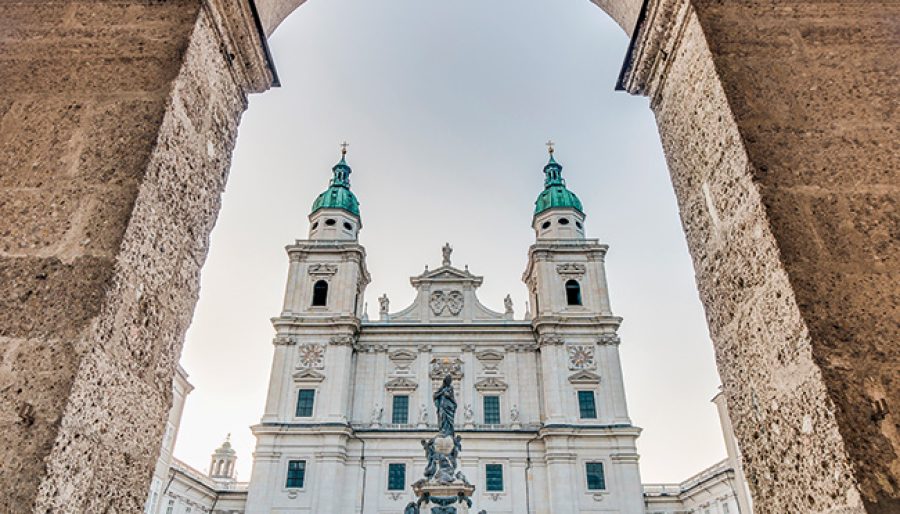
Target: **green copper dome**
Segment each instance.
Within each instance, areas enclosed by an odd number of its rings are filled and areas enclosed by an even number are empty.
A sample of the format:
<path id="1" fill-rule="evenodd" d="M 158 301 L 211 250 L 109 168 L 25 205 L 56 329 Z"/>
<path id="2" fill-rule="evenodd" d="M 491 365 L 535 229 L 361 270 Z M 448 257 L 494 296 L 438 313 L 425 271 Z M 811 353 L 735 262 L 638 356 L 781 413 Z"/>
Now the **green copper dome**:
<path id="1" fill-rule="evenodd" d="M 327 190 L 326 190 L 318 196 L 313 204 L 311 213 L 327 208 L 344 210 L 358 217 L 360 217 L 359 204 L 357 199 L 350 189 L 349 176 L 352 172 L 343 155 L 340 162 L 333 167 L 333 177 Z"/>
<path id="2" fill-rule="evenodd" d="M 555 208 L 571 208 L 583 213 L 582 204 L 576 195 L 566 188 L 564 179 L 562 177 L 562 166 L 556 162 L 551 151 L 549 163 L 544 167 L 545 179 L 545 187 L 544 191 L 540 193 L 535 203 L 535 209 L 534 214 L 537 215 L 547 210 Z"/>

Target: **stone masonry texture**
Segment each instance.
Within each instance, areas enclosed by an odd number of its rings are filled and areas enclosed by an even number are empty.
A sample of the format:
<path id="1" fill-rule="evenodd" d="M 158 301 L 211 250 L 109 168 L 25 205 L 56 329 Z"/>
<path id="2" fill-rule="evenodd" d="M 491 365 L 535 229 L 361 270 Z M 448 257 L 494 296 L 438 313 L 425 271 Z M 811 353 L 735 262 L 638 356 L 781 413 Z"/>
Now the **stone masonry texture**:
<path id="1" fill-rule="evenodd" d="M 898 60 L 900 5 L 894 2 L 742 2 L 693 0 L 660 86 L 652 98 L 718 360 L 718 364 L 758 513 L 900 513 L 900 439 L 898 435 L 900 343 L 898 301 L 900 287 L 900 215 L 897 210 L 900 161 L 896 97 L 900 87 Z"/>
<path id="2" fill-rule="evenodd" d="M 139 512 L 142 508 L 171 398 L 172 373 L 198 293 L 199 270 L 206 256 L 208 235 L 216 217 L 244 96 L 235 84 L 205 9 L 195 0 L 109 2 L 104 1 L 5 1 L 0 9 L 0 295 L 0 447 L 0 512 Z"/>

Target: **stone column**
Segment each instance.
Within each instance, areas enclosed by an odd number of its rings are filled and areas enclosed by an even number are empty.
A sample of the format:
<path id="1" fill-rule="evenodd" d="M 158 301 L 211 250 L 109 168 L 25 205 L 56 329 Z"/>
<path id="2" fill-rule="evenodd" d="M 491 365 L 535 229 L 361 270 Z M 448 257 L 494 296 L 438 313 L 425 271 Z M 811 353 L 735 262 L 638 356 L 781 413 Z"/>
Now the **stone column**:
<path id="1" fill-rule="evenodd" d="M 265 90 L 274 80 L 248 3 L 189 0 L 160 2 L 33 1 L 4 3 L 0 33 L 0 239 L 0 446 L 0 511 L 7 512 L 138 512 L 142 509 L 171 401 L 172 377 L 197 297 L 199 276 L 225 181 L 239 118 L 246 105 L 246 93 Z"/>
<path id="2" fill-rule="evenodd" d="M 900 12 L 898 2 L 650 0 L 645 8 L 620 83 L 628 91 L 649 96 L 658 122 L 717 356 L 718 366 L 758 512 L 856 512 L 883 513 L 900 511 L 900 437 L 896 428 L 900 411 L 900 384 L 896 372 L 900 356 L 897 291 L 900 280 L 897 203 L 900 196 L 900 139 L 897 132 L 897 93 L 900 89 L 897 22 Z"/>

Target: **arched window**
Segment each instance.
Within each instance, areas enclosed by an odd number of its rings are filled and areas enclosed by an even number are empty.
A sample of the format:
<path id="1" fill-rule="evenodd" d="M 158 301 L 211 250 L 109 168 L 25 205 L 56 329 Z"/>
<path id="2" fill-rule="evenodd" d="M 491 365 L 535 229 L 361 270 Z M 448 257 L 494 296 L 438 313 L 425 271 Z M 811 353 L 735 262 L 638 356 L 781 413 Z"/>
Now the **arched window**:
<path id="1" fill-rule="evenodd" d="M 313 293 L 312 306 L 327 306 L 328 284 L 325 280 L 319 280 L 314 284 L 313 289 Z"/>
<path id="2" fill-rule="evenodd" d="M 567 301 L 567 305 L 582 305 L 582 300 L 580 286 L 576 280 L 572 279 L 566 282 L 565 286 Z"/>

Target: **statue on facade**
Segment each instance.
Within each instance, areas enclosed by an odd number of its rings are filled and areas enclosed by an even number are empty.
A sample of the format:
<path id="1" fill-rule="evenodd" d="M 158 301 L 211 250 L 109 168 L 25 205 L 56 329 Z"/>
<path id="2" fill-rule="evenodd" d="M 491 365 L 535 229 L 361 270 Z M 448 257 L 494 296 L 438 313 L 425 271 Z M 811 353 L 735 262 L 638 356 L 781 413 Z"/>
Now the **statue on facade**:
<path id="1" fill-rule="evenodd" d="M 448 374 L 444 378 L 441 387 L 434 394 L 434 402 L 437 415 L 439 432 L 441 436 L 451 436 L 455 434 L 454 425 L 455 415 L 457 407 L 452 384 L 452 376 Z"/>
<path id="2" fill-rule="evenodd" d="M 420 404 L 420 424 L 423 425 L 427 425 L 428 419 L 428 415 L 426 406 L 424 403 Z"/>
<path id="3" fill-rule="evenodd" d="M 464 418 L 466 423 L 468 424 L 473 422 L 474 418 L 474 413 L 471 404 L 466 404 L 464 410 Z"/>
<path id="4" fill-rule="evenodd" d="M 411 484 L 418 501 L 407 504 L 404 514 L 418 514 L 423 505 L 425 511 L 434 514 L 455 514 L 467 512 L 472 505 L 471 497 L 476 489 L 459 469 L 459 455 L 462 449 L 461 436 L 455 433 L 454 423 L 457 404 L 453 388 L 453 376 L 449 373 L 444 375 L 441 385 L 434 394 L 434 401 L 438 422 L 439 433 L 433 437 L 420 441 L 426 455 L 426 466 L 422 478 Z M 423 404 L 422 412 L 426 411 Z"/>
<path id="5" fill-rule="evenodd" d="M 513 314 L 513 302 L 511 298 L 511 295 L 508 294 L 504 299 L 504 303 L 505 311 L 506 314 Z"/>
<path id="6" fill-rule="evenodd" d="M 379 312 L 382 316 L 388 314 L 389 310 L 389 306 L 390 302 L 388 296 L 384 294 L 378 298 L 379 304 Z"/>
<path id="7" fill-rule="evenodd" d="M 453 250 L 449 243 L 445 243 L 442 249 L 442 257 L 443 255 L 442 264 L 444 266 L 450 266 L 451 262 L 450 256 L 451 256 Z"/>
<path id="8" fill-rule="evenodd" d="M 520 413 L 518 407 L 515 405 L 513 405 L 510 411 L 510 417 L 511 421 L 515 424 L 519 422 Z"/>
<path id="9" fill-rule="evenodd" d="M 372 411 L 372 426 L 376 426 L 380 425 L 383 413 L 383 408 L 379 405 L 375 405 Z"/>

